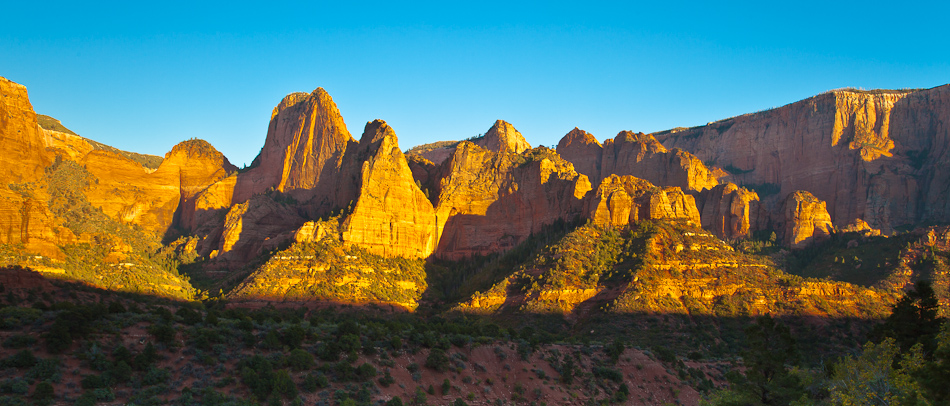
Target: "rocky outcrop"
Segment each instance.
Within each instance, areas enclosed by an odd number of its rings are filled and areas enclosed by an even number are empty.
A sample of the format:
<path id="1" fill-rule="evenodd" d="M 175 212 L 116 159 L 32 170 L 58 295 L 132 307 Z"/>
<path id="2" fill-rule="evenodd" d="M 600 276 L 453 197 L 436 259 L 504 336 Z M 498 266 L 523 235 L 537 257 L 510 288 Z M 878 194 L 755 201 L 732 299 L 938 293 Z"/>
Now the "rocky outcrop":
<path id="1" fill-rule="evenodd" d="M 660 186 L 674 186 L 691 191 L 699 191 L 711 188 L 718 184 L 716 174 L 692 154 L 678 149 L 668 150 L 651 135 L 626 131 L 620 133 L 613 139 L 606 140 L 602 146 L 589 134 L 575 128 L 559 141 L 558 151 L 563 157 L 577 166 L 580 172 L 588 175 L 595 184 L 611 175 L 630 175 L 643 179 Z"/>
<path id="2" fill-rule="evenodd" d="M 167 177 L 178 178 L 179 199 L 176 224 L 185 230 L 192 230 L 197 226 L 195 216 L 197 209 L 196 199 L 200 193 L 208 189 L 211 185 L 236 173 L 237 168 L 229 162 L 227 158 L 206 141 L 194 139 L 177 144 L 168 152 L 154 176 L 160 178 Z"/>
<path id="3" fill-rule="evenodd" d="M 275 249 L 281 244 L 294 238 L 296 230 L 300 228 L 305 222 L 295 209 L 284 204 L 279 203 L 267 195 L 257 195 L 242 203 L 236 204 L 227 212 L 220 238 L 217 242 L 217 248 L 210 252 L 202 252 L 219 262 L 241 265 L 267 250 Z M 207 251 L 212 247 L 205 245 L 201 251 Z"/>
<path id="4" fill-rule="evenodd" d="M 105 214 L 124 222 L 136 224 L 150 231 L 164 234 L 180 218 L 180 225 L 187 229 L 193 229 L 195 222 L 195 197 L 211 185 L 235 172 L 236 168 L 219 152 L 204 140 L 190 140 L 178 144 L 167 154 L 158 169 L 152 170 L 113 151 L 98 149 L 90 151 L 79 161 L 95 179 L 85 193 L 87 198 L 93 206 L 101 208 Z"/>
<path id="5" fill-rule="evenodd" d="M 437 236 L 435 212 L 429 200 L 416 185 L 404 154 L 400 151 L 395 131 L 381 119 L 367 124 L 356 152 L 357 157 L 366 156 L 359 174 L 359 193 L 351 214 L 346 217 L 341 227 L 341 237 L 344 242 L 357 245 L 379 255 L 421 258 L 429 256 L 435 249 Z"/>
<path id="6" fill-rule="evenodd" d="M 532 148 L 529 143 L 525 140 L 521 133 L 516 130 L 511 124 L 501 120 L 497 120 L 484 136 L 471 141 L 475 144 L 489 150 L 493 151 L 519 154 Z"/>
<path id="7" fill-rule="evenodd" d="M 668 150 L 651 135 L 626 131 L 620 133 L 613 139 L 605 141 L 603 146 L 604 154 L 601 164 L 601 176 L 605 177 L 611 174 L 636 176 L 661 186 L 676 186 L 686 190 L 699 191 L 713 187 L 718 183 L 715 177 L 699 159 L 687 152 L 678 149 Z"/>
<path id="8" fill-rule="evenodd" d="M 784 223 L 780 224 L 780 228 L 784 229 L 783 234 L 785 243 L 793 248 L 803 248 L 818 241 L 828 239 L 834 230 L 830 216 L 827 211 L 825 202 L 818 199 L 808 191 L 795 191 L 787 197 L 783 205 Z"/>
<path id="9" fill-rule="evenodd" d="M 786 195 L 796 190 L 807 190 L 828 203 L 828 210 L 835 224 L 842 226 L 861 218 L 874 228 L 889 234 L 896 226 L 931 221 L 946 221 L 950 216 L 950 173 L 943 168 L 950 155 L 950 85 L 935 88 L 915 91 L 871 91 L 837 90 L 764 112 L 745 115 L 686 130 L 657 134 L 657 138 L 666 146 L 686 149 L 707 162 L 715 162 L 730 172 L 728 180 L 741 185 L 769 185 L 776 193 L 772 196 L 760 195 L 770 212 L 779 211 Z"/>
<path id="10" fill-rule="evenodd" d="M 765 228 L 767 224 L 767 214 L 761 208 L 758 195 L 754 192 L 731 183 L 724 183 L 703 192 L 700 197 L 701 203 L 701 215 L 703 228 L 724 239 L 738 239 L 750 237 L 752 232 Z"/>
<path id="11" fill-rule="evenodd" d="M 603 147 L 600 143 L 593 135 L 586 132 L 575 127 L 560 140 L 557 146 L 557 153 L 574 164 L 575 169 L 578 173 L 586 175 L 590 179 L 598 183 L 601 178 L 600 173 L 603 151 Z"/>
<path id="12" fill-rule="evenodd" d="M 46 182 L 44 170 L 51 162 L 46 154 L 42 130 L 38 125 L 36 115 L 29 100 L 26 87 L 0 77 L 0 224 L 0 243 L 23 244 L 27 251 L 57 258 L 63 256 L 57 245 L 74 240 L 73 233 L 59 226 L 61 222 L 52 215 L 48 208 L 49 196 L 44 186 Z"/>
<path id="13" fill-rule="evenodd" d="M 623 176 L 611 175 L 603 180 L 588 202 L 587 216 L 596 226 L 624 228 L 634 222 L 653 219 L 684 220 L 699 224 L 700 216 L 695 204 L 694 198 L 676 187 L 660 188 L 647 181 L 627 175 Z"/>
<path id="14" fill-rule="evenodd" d="M 299 201 L 304 201 L 333 191 L 333 179 L 341 167 L 344 155 L 349 145 L 355 142 L 346 127 L 337 107 L 327 92 L 320 87 L 310 93 L 294 93 L 287 96 L 273 109 L 266 139 L 260 153 L 251 165 L 251 169 L 237 177 L 233 200 L 236 204 L 245 201 L 251 196 L 272 189 L 285 193 L 289 193 Z"/>
<path id="15" fill-rule="evenodd" d="M 26 87 L 0 77 L 0 148 L 3 152 L 1 160 L 4 164 L 0 166 L 0 178 L 12 182 L 21 182 L 42 178 L 44 169 L 50 163 L 50 159 L 45 153 L 45 146 L 42 136 L 41 130 L 37 124 L 36 115 L 29 100 Z"/>
<path id="16" fill-rule="evenodd" d="M 570 163 L 562 159 L 550 149 L 542 147 L 516 154 L 505 148 L 493 152 L 467 141 L 459 143 L 453 156 L 442 164 L 436 209 L 440 238 L 436 254 L 441 257 L 455 259 L 507 250 L 515 246 L 529 235 L 560 219 L 571 220 L 582 213 L 582 199 L 592 187 L 586 176 L 577 174 Z"/>
<path id="17" fill-rule="evenodd" d="M 856 233 L 860 234 L 865 237 L 881 236 L 881 230 L 871 228 L 868 223 L 860 219 L 856 219 L 851 223 L 839 230 L 843 233 Z"/>

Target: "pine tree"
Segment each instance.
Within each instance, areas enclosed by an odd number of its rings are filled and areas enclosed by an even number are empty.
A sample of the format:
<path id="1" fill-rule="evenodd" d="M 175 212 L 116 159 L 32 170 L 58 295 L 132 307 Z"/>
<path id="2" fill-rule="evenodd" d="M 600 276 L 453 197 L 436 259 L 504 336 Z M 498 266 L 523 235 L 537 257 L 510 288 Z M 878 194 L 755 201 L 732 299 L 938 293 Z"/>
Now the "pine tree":
<path id="1" fill-rule="evenodd" d="M 776 321 L 769 316 L 763 316 L 758 318 L 755 324 L 746 329 L 747 348 L 743 355 L 743 361 L 746 367 L 745 374 L 733 373 L 729 377 L 735 391 L 745 399 L 745 404 L 766 405 L 785 405 L 800 398 L 803 392 L 799 379 L 789 373 L 789 365 L 797 361 L 798 355 L 795 342 L 787 326 Z"/>

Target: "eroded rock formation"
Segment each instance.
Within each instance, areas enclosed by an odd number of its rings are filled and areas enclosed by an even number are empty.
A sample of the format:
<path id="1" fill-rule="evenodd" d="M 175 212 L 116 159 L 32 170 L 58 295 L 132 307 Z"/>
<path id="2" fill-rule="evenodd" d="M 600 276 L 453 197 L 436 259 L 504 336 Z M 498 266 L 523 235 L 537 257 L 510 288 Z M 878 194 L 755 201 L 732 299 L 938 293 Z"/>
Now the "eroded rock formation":
<path id="1" fill-rule="evenodd" d="M 458 144 L 452 156 L 440 166 L 438 195 L 436 210 L 440 235 L 437 255 L 446 258 L 462 258 L 474 255 L 503 251 L 513 247 L 527 236 L 560 219 L 571 220 L 581 214 L 582 199 L 592 187 L 586 176 L 577 174 L 571 164 L 549 149 L 542 147 L 515 153 L 528 144 L 509 123 L 499 121 L 486 133 L 484 145 L 494 145 L 496 150 L 487 149 L 466 140 Z M 491 141 L 496 137 L 503 141 Z"/>
<path id="2" fill-rule="evenodd" d="M 796 190 L 807 190 L 828 203 L 828 210 L 835 224 L 843 226 L 859 218 L 888 235 L 896 226 L 929 221 L 946 221 L 950 216 L 950 172 L 943 169 L 950 156 L 950 85 L 915 91 L 865 91 L 839 90 L 826 93 L 768 111 L 740 116 L 694 128 L 657 134 L 657 138 L 668 147 L 684 148 L 707 162 L 715 162 L 730 172 L 728 180 L 741 185 L 767 186 L 775 193 L 772 197 L 760 195 L 770 212 L 777 212 L 788 194 Z"/>
<path id="3" fill-rule="evenodd" d="M 794 248 L 802 248 L 810 244 L 829 238 L 834 229 L 824 201 L 818 199 L 808 191 L 795 191 L 788 196 L 783 204 L 784 222 L 780 227 L 784 229 L 784 242 Z"/>
<path id="4" fill-rule="evenodd" d="M 379 255 L 423 258 L 428 256 L 435 250 L 437 235 L 435 212 L 429 200 L 416 185 L 404 154 L 400 151 L 395 131 L 381 119 L 367 124 L 356 153 L 358 157 L 366 156 L 360 171 L 359 194 L 352 212 L 344 221 L 342 227 L 342 238 L 345 242 L 358 245 Z"/>
<path id="5" fill-rule="evenodd" d="M 677 187 L 660 188 L 645 180 L 628 175 L 624 176 L 611 175 L 602 181 L 588 202 L 587 215 L 594 225 L 623 228 L 632 223 L 645 220 L 660 219 L 674 220 L 678 219 L 690 221 L 698 225 L 701 219 L 693 197 L 684 193 Z"/>
<path id="6" fill-rule="evenodd" d="M 702 202 L 701 216 L 703 228 L 724 239 L 737 239 L 750 237 L 752 232 L 763 229 L 767 226 L 767 215 L 761 208 L 758 195 L 753 191 L 740 187 L 730 182 L 718 185 L 707 191 L 703 192 L 700 198 Z"/>
<path id="7" fill-rule="evenodd" d="M 668 150 L 651 135 L 626 131 L 619 133 L 615 138 L 606 140 L 602 146 L 589 134 L 576 128 L 562 138 L 558 146 L 558 153 L 578 167 L 596 183 L 611 175 L 630 175 L 643 179 L 660 186 L 674 186 L 691 191 L 699 191 L 711 188 L 718 184 L 716 174 L 692 154 L 678 149 Z"/>

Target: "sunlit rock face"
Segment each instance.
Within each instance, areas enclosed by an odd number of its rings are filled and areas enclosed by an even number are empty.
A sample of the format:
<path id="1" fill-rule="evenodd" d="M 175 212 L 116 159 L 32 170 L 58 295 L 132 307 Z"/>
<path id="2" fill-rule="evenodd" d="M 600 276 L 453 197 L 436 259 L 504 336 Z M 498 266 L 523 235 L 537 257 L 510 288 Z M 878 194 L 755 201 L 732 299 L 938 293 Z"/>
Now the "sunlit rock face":
<path id="1" fill-rule="evenodd" d="M 794 248 L 802 248 L 819 241 L 829 238 L 834 229 L 824 201 L 818 199 L 808 191 L 797 191 L 787 196 L 784 206 L 785 221 L 781 226 L 784 230 L 784 242 Z"/>
<path id="2" fill-rule="evenodd" d="M 602 181 L 588 202 L 587 215 L 594 225 L 623 228 L 638 221 L 660 219 L 674 220 L 679 219 L 688 221 L 698 225 L 700 221 L 700 216 L 695 204 L 694 198 L 676 187 L 660 188 L 647 181 L 627 175 L 623 176 L 612 175 Z"/>
<path id="3" fill-rule="evenodd" d="M 766 214 L 760 204 L 758 195 L 753 191 L 740 187 L 728 181 L 702 193 L 700 197 L 702 204 L 701 215 L 703 228 L 724 239 L 738 239 L 751 237 L 752 232 L 766 228 L 768 224 L 767 212 Z"/>
<path id="4" fill-rule="evenodd" d="M 950 175 L 944 168 L 950 156 L 950 85 L 915 91 L 834 91 L 770 110 L 720 121 L 696 128 L 657 134 L 657 139 L 665 145 L 690 151 L 705 162 L 713 162 L 731 173 L 725 180 L 741 185 L 769 185 L 777 191 L 771 196 L 759 195 L 770 213 L 777 214 L 789 193 L 805 189 L 827 203 L 829 213 L 835 224 L 842 227 L 858 219 L 866 221 L 870 227 L 888 234 L 897 226 L 932 221 L 945 221 L 950 215 L 950 201 L 947 197 Z"/>
<path id="5" fill-rule="evenodd" d="M 434 251 L 437 240 L 436 217 L 431 203 L 415 183 L 406 158 L 399 148 L 397 137 L 392 128 L 381 119 L 367 124 L 356 152 L 357 156 L 366 157 L 359 171 L 359 192 L 352 212 L 343 222 L 341 236 L 344 242 L 355 244 L 380 255 L 419 258 L 427 257 Z"/>
<path id="6" fill-rule="evenodd" d="M 553 151 L 544 147 L 530 149 L 519 133 L 508 123 L 497 121 L 483 139 L 473 142 L 463 141 L 456 146 L 452 155 L 442 163 L 434 177 L 438 180 L 436 204 L 439 238 L 436 253 L 439 257 L 456 259 L 502 251 L 512 248 L 529 235 L 559 220 L 571 220 L 581 215 L 584 197 L 591 188 L 587 177 L 576 173 L 572 164 L 562 159 Z"/>
<path id="7" fill-rule="evenodd" d="M 615 138 L 606 140 L 601 146 L 590 134 L 576 128 L 560 139 L 557 152 L 567 160 L 573 163 L 580 173 L 587 175 L 595 185 L 611 175 L 631 175 L 648 181 L 659 186 L 675 186 L 687 191 L 699 191 L 712 188 L 718 184 L 717 175 L 692 154 L 678 149 L 668 150 L 651 135 L 626 131 L 619 133 Z"/>

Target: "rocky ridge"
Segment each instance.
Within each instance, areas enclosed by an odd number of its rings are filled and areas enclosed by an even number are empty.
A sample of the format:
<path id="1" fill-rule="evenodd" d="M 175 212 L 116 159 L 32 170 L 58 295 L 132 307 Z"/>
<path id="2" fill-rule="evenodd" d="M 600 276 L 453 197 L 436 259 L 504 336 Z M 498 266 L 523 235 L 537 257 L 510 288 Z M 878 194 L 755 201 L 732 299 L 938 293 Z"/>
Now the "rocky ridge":
<path id="1" fill-rule="evenodd" d="M 827 203 L 828 211 L 835 225 L 842 227 L 859 218 L 888 235 L 898 226 L 946 220 L 950 215 L 950 204 L 946 198 L 950 177 L 939 166 L 948 159 L 950 135 L 950 86 L 912 91 L 874 91 L 836 90 L 771 110 L 731 118 L 699 127 L 655 134 L 665 146 L 687 150 L 706 162 L 714 162 L 730 173 L 725 180 L 750 187 L 769 186 L 772 196 L 759 195 L 770 212 L 777 212 L 788 195 L 797 190 L 805 190 Z"/>

